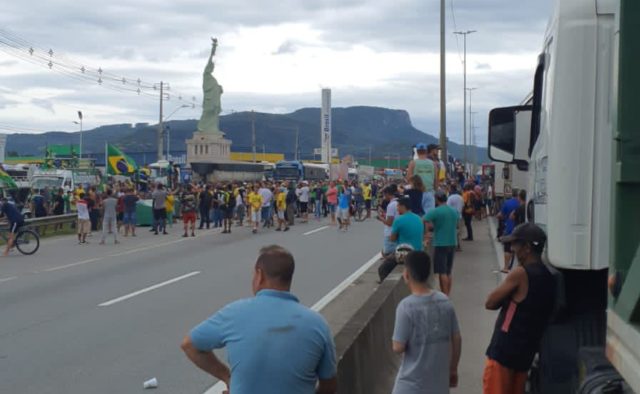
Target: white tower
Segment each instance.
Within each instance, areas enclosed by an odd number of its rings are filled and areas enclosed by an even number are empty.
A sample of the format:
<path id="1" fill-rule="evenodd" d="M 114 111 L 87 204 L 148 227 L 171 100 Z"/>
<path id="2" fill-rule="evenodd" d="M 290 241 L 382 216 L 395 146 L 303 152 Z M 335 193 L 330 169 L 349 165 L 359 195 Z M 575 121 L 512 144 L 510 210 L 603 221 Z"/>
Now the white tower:
<path id="1" fill-rule="evenodd" d="M 321 110 L 321 161 L 327 164 L 331 164 L 332 154 L 331 156 L 332 148 L 331 142 L 332 126 L 331 101 L 331 89 L 322 89 L 321 94 L 322 103 Z"/>
<path id="2" fill-rule="evenodd" d="M 5 155 L 6 145 L 7 135 L 5 134 L 0 134 L 0 163 L 4 163 L 5 159 Z"/>

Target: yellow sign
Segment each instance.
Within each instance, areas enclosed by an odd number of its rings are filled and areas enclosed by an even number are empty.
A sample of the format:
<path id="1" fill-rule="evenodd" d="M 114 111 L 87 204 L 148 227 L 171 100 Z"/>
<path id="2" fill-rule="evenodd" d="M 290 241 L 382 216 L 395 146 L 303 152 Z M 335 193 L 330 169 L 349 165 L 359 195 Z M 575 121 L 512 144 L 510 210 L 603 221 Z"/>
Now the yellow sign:
<path id="1" fill-rule="evenodd" d="M 256 162 L 264 162 L 262 161 L 274 163 L 284 160 L 284 154 L 274 153 L 256 153 L 255 158 Z M 249 162 L 253 161 L 253 152 L 230 152 L 230 159 L 236 161 L 242 161 Z"/>

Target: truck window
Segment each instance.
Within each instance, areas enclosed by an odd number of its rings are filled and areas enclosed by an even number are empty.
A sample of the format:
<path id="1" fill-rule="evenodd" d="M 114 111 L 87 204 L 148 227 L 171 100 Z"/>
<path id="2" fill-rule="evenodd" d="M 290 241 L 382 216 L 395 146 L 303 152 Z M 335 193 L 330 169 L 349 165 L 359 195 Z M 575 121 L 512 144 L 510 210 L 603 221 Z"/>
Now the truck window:
<path id="1" fill-rule="evenodd" d="M 528 151 L 529 158 L 531 157 L 534 146 L 540 133 L 541 116 L 542 108 L 542 98 L 544 86 L 545 56 L 544 53 L 539 56 L 539 61 L 536 70 L 534 78 L 533 103 L 531 126 L 530 143 Z"/>

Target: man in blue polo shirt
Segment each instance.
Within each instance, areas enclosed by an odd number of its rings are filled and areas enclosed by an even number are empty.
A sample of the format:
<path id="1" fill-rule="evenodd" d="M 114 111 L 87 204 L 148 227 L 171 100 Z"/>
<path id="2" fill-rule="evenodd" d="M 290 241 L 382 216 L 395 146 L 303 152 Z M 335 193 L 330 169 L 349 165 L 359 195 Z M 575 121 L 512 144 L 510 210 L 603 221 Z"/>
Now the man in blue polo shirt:
<path id="1" fill-rule="evenodd" d="M 255 297 L 230 303 L 193 329 L 183 340 L 182 349 L 193 363 L 206 372 L 225 382 L 230 392 L 234 394 L 306 394 L 319 393 L 328 394 L 336 392 L 336 360 L 334 343 L 328 325 L 321 315 L 300 304 L 290 290 L 295 265 L 293 257 L 287 249 L 275 245 L 262 248 L 255 265 L 252 285 Z M 212 350 L 226 347 L 230 368 L 217 359 Z M 316 383 L 319 379 L 319 385 L 316 391 Z"/>

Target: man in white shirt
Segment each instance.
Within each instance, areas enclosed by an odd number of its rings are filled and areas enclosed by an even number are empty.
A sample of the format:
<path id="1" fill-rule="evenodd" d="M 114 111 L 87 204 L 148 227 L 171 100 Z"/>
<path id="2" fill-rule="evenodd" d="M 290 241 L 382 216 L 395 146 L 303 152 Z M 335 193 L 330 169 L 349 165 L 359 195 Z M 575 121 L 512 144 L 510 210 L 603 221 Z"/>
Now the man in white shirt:
<path id="1" fill-rule="evenodd" d="M 463 221 L 462 212 L 464 208 L 464 201 L 458 190 L 452 187 L 451 193 L 447 200 L 447 205 L 455 209 L 459 213 L 459 218 L 457 228 L 457 246 L 456 250 L 461 252 L 461 232 L 464 224 Z"/>
<path id="2" fill-rule="evenodd" d="M 306 223 L 308 220 L 308 207 L 310 190 L 307 181 L 303 181 L 302 186 L 299 190 L 300 213 L 303 218 L 302 222 Z"/>
<path id="3" fill-rule="evenodd" d="M 262 197 L 263 204 L 261 210 L 261 218 L 263 223 L 263 227 L 271 227 L 272 223 L 272 216 L 271 209 L 273 193 L 271 191 L 267 186 L 266 183 L 261 183 L 261 185 L 258 192 Z"/>
<path id="4" fill-rule="evenodd" d="M 392 233 L 392 227 L 394 219 L 398 215 L 397 208 L 397 200 L 395 197 L 395 191 L 398 189 L 392 186 L 387 186 L 383 191 L 383 198 L 389 202 L 386 209 L 386 212 L 380 212 L 376 218 L 380 221 L 384 223 L 384 238 L 382 255 L 386 256 L 394 252 L 396 247 L 396 242 L 389 240 Z"/>
<path id="5" fill-rule="evenodd" d="M 76 202 L 77 213 L 78 217 L 77 221 L 78 237 L 78 244 L 87 244 L 86 238 L 91 226 L 88 206 L 87 201 L 84 199 L 85 195 L 82 191 L 78 196 L 80 198 Z"/>

